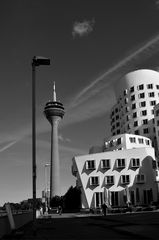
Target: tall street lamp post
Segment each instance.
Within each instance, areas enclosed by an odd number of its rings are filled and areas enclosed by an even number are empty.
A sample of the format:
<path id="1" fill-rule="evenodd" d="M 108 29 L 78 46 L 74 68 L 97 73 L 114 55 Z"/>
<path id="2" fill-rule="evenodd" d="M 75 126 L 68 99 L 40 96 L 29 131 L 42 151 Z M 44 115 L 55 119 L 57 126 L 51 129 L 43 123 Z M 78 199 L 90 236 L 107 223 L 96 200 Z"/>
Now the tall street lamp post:
<path id="1" fill-rule="evenodd" d="M 36 217 L 36 90 L 36 67 L 42 65 L 50 65 L 50 59 L 42 57 L 36 56 L 34 56 L 32 60 L 32 179 L 33 201 L 33 221 L 34 229 L 35 231 Z"/>

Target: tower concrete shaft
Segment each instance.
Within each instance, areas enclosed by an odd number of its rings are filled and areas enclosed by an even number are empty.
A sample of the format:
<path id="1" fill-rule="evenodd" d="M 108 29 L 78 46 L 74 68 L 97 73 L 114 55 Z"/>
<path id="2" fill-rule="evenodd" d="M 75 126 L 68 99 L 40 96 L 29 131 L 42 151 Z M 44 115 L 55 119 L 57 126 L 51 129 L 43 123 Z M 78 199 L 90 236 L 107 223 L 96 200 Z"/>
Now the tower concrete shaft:
<path id="1" fill-rule="evenodd" d="M 64 114 L 64 108 L 62 103 L 56 100 L 55 84 L 54 82 L 53 93 L 53 100 L 48 102 L 45 107 L 44 112 L 45 115 L 51 125 L 51 152 L 50 171 L 50 199 L 55 196 L 58 195 L 59 197 L 60 193 L 60 165 L 59 158 L 58 139 L 58 128 L 60 120 L 63 118 Z"/>
<path id="2" fill-rule="evenodd" d="M 52 197 L 57 195 L 58 197 L 60 194 L 60 169 L 59 156 L 58 139 L 58 126 L 61 118 L 58 116 L 52 116 L 51 121 L 52 122 L 51 127 L 51 156 L 50 173 L 50 195 L 51 199 Z"/>

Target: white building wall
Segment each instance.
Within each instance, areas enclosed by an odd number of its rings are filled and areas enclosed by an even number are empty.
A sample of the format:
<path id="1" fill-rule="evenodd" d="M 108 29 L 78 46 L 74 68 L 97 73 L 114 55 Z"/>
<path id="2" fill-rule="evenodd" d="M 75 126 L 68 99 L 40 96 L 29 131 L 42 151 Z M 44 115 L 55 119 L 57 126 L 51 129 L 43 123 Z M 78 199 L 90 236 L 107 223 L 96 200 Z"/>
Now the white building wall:
<path id="1" fill-rule="evenodd" d="M 76 173 L 74 173 L 81 183 L 82 196 L 83 206 L 85 208 L 92 208 L 97 207 L 95 204 L 95 193 L 102 193 L 103 199 L 104 201 L 104 192 L 109 190 L 109 194 L 115 194 L 112 192 L 118 192 L 118 206 L 122 206 L 125 204 L 124 197 L 126 186 L 128 186 L 129 191 L 134 191 L 135 195 L 134 196 L 134 204 L 144 204 L 144 196 L 143 191 L 151 189 L 153 194 L 153 201 L 157 201 L 157 193 L 156 176 L 156 172 L 153 168 L 153 159 L 155 161 L 154 148 L 149 147 L 147 148 L 140 148 L 118 151 L 114 151 L 92 154 L 82 156 L 74 157 L 73 161 L 73 165 L 76 165 Z M 110 159 L 110 169 L 101 169 L 101 159 Z M 143 183 L 137 184 L 135 179 L 137 174 L 145 174 L 145 182 Z M 140 158 L 140 167 L 131 167 L 131 158 Z M 130 175 L 130 182 L 127 184 L 121 184 L 121 175 Z M 88 160 L 95 160 L 95 168 L 89 170 L 85 167 Z M 90 183 L 90 177 L 99 177 L 99 185 L 92 186 Z M 116 164 L 118 159 L 125 159 L 125 167 L 119 169 Z M 114 176 L 114 184 L 106 184 L 104 179 L 108 176 Z M 136 188 L 140 189 L 139 190 L 140 198 L 140 203 L 136 203 Z"/>
<path id="2" fill-rule="evenodd" d="M 108 140 L 110 141 L 104 141 L 104 151 L 112 151 L 128 149 L 138 148 L 145 147 L 152 147 L 152 143 L 150 139 L 143 136 L 136 135 L 132 134 L 118 134 L 120 135 L 113 136 Z"/>
<path id="3" fill-rule="evenodd" d="M 122 133 L 130 133 L 145 136 L 154 140 L 155 133 L 154 120 L 154 111 L 153 109 L 155 104 L 159 103 L 159 73 L 155 71 L 151 70 L 141 69 L 143 70 L 138 70 L 127 74 L 122 78 L 118 82 L 115 87 L 115 92 L 117 100 L 117 104 L 113 108 L 111 114 L 111 129 L 112 135 L 116 135 Z M 147 122 L 143 123 L 147 118 Z M 143 97 L 140 95 L 143 94 Z"/>

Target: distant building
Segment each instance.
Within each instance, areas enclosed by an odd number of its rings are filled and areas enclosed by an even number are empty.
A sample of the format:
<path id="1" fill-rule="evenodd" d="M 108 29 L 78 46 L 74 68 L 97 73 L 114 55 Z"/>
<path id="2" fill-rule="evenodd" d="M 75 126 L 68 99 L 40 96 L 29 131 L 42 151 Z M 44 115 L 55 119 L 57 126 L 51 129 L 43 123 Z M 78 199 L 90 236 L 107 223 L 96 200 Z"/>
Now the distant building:
<path id="1" fill-rule="evenodd" d="M 134 205 L 147 205 L 158 200 L 158 188 L 159 176 L 156 162 L 157 142 L 159 147 L 159 73 L 152 70 L 141 69 L 127 74 L 119 80 L 115 90 L 116 93 L 117 101 L 111 112 L 111 128 L 112 136 L 109 140 L 104 140 L 104 144 L 100 147 L 92 147 L 89 151 L 89 155 L 77 156 L 73 157 L 72 173 L 77 179 L 77 186 L 81 188 L 82 206 L 84 208 L 99 208 L 103 202 L 105 202 L 112 207 L 125 206 L 129 201 Z"/>

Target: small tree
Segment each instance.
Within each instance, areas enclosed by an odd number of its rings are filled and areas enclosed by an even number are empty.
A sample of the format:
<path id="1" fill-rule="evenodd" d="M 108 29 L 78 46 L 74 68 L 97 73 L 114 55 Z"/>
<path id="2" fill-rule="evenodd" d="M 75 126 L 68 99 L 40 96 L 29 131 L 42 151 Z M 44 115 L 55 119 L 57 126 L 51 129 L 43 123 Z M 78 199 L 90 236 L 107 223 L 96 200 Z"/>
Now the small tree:
<path id="1" fill-rule="evenodd" d="M 79 188 L 71 186 L 63 197 L 64 207 L 65 209 L 72 210 L 76 210 L 81 208 L 81 192 Z"/>
<path id="2" fill-rule="evenodd" d="M 54 196 L 50 201 L 50 207 L 53 207 L 51 208 L 61 206 L 63 205 L 62 197 L 58 196 Z"/>

